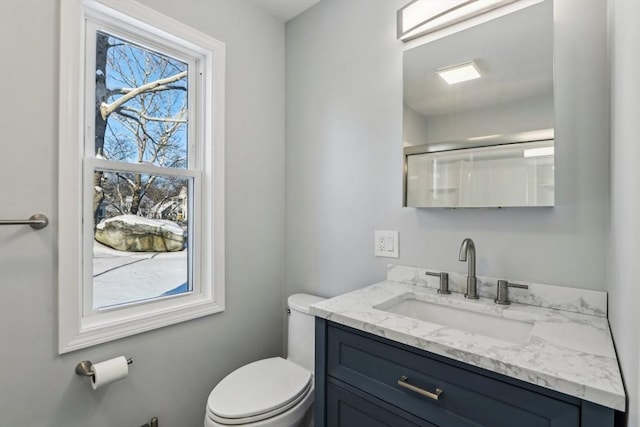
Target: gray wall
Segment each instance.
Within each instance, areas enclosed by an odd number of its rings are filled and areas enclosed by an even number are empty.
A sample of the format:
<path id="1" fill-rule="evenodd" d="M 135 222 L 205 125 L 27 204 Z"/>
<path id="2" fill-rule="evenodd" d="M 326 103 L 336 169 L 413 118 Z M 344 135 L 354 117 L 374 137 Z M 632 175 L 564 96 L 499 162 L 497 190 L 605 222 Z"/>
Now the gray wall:
<path id="1" fill-rule="evenodd" d="M 467 266 L 457 260 L 460 242 L 467 236 L 476 240 L 478 274 L 592 289 L 605 290 L 609 193 L 608 72 L 606 52 L 606 2 L 574 0 L 555 1 L 556 206 L 552 208 L 526 208 L 459 210 L 401 208 L 402 74 L 402 43 L 395 39 L 395 12 L 407 1 L 325 0 L 286 24 L 286 293 L 302 290 L 330 297 L 384 279 L 387 262 L 465 273 Z M 400 259 L 373 257 L 373 230 L 400 231 Z"/>
<path id="2" fill-rule="evenodd" d="M 640 170 L 637 165 L 640 158 L 640 146 L 637 139 L 640 134 L 640 82 L 636 71 L 640 65 L 640 28 L 637 24 L 640 20 L 640 1 L 610 1 L 611 81 L 612 109 L 611 132 L 611 166 L 611 247 L 609 269 L 610 312 L 609 317 L 628 395 L 629 427 L 639 426 L 639 350 L 638 326 L 640 322 L 638 280 L 638 272 L 640 225 L 638 213 L 640 209 Z"/>
<path id="3" fill-rule="evenodd" d="M 554 98 L 550 95 L 546 96 L 532 97 L 522 100 L 452 113 L 424 116 L 404 104 L 403 109 L 403 142 L 407 145 L 418 145 L 452 141 L 485 135 L 514 133 L 534 129 L 545 129 L 554 127 Z"/>
<path id="4" fill-rule="evenodd" d="M 534 96 L 519 100 L 448 114 L 433 115 L 427 118 L 428 138 L 427 143 L 449 141 L 487 135 L 514 133 L 529 130 L 554 128 L 554 102 L 553 95 Z"/>
<path id="5" fill-rule="evenodd" d="M 19 227 L 0 227 L 0 426 L 5 427 L 137 427 L 157 415 L 163 427 L 202 427 L 206 399 L 214 384 L 231 370 L 253 359 L 281 354 L 284 254 L 284 26 L 249 3 L 236 1 L 189 1 L 149 0 L 145 3 L 226 43 L 227 50 L 226 167 L 226 234 L 227 310 L 223 313 L 64 355 L 57 356 L 57 138 L 59 1 L 1 0 L 0 5 L 0 80 L 3 86 L 0 101 L 0 147 L 0 218 L 21 218 L 36 212 L 47 213 L 53 223 L 41 232 Z M 99 361 L 124 353 L 135 358 L 128 378 L 93 392 L 88 381 L 73 374 L 76 363 L 84 359 Z"/>

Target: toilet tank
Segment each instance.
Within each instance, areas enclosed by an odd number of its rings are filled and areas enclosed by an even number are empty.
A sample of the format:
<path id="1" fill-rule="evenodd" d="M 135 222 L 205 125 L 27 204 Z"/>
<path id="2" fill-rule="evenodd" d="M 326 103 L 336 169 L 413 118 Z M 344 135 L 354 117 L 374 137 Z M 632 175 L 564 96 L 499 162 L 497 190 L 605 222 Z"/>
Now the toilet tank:
<path id="1" fill-rule="evenodd" d="M 288 341 L 287 346 L 288 354 L 287 358 L 293 362 L 313 372 L 314 371 L 315 349 L 315 317 L 309 314 L 309 306 L 325 299 L 320 297 L 306 294 L 292 294 L 287 301 L 287 305 L 289 309 L 288 324 Z"/>

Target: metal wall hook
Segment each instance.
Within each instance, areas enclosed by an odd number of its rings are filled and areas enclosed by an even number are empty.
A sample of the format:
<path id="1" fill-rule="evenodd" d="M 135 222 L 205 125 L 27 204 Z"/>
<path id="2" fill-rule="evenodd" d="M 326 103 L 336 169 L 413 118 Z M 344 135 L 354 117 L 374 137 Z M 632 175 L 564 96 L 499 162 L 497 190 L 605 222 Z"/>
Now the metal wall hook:
<path id="1" fill-rule="evenodd" d="M 47 216 L 43 214 L 34 214 L 26 220 L 0 220 L 0 225 L 30 225 L 34 229 L 40 229 L 44 228 L 48 225 L 49 221 Z"/>
<path id="2" fill-rule="evenodd" d="M 92 369 L 93 363 L 87 360 L 86 360 L 79 362 L 75 369 L 75 373 L 78 375 L 82 376 L 93 377 L 94 373 Z M 134 362 L 132 358 L 127 358 L 127 364 L 130 365 Z"/>

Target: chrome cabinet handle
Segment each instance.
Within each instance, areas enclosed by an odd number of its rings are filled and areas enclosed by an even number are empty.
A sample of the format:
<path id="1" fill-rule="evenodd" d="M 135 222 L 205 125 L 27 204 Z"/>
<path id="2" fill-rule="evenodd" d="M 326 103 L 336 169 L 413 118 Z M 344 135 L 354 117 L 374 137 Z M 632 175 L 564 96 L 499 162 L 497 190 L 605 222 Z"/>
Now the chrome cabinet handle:
<path id="1" fill-rule="evenodd" d="M 436 388 L 434 393 L 415 386 L 408 383 L 408 377 L 403 375 L 397 382 L 398 385 L 409 390 L 436 401 L 439 400 L 439 396 L 442 394 L 443 390 Z"/>

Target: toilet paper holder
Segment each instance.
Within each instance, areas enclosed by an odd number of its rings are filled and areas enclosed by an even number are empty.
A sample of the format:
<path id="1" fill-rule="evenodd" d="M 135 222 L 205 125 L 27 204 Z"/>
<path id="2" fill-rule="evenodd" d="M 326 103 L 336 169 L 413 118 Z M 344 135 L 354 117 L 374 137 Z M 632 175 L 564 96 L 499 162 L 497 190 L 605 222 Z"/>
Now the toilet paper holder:
<path id="1" fill-rule="evenodd" d="M 75 371 L 76 374 L 82 376 L 92 377 L 94 376 L 94 372 L 92 370 L 92 366 L 93 366 L 92 362 L 91 362 L 87 360 L 83 360 L 76 366 Z M 133 359 L 129 357 L 129 358 L 125 359 L 127 360 L 127 364 L 130 365 L 133 363 Z"/>

